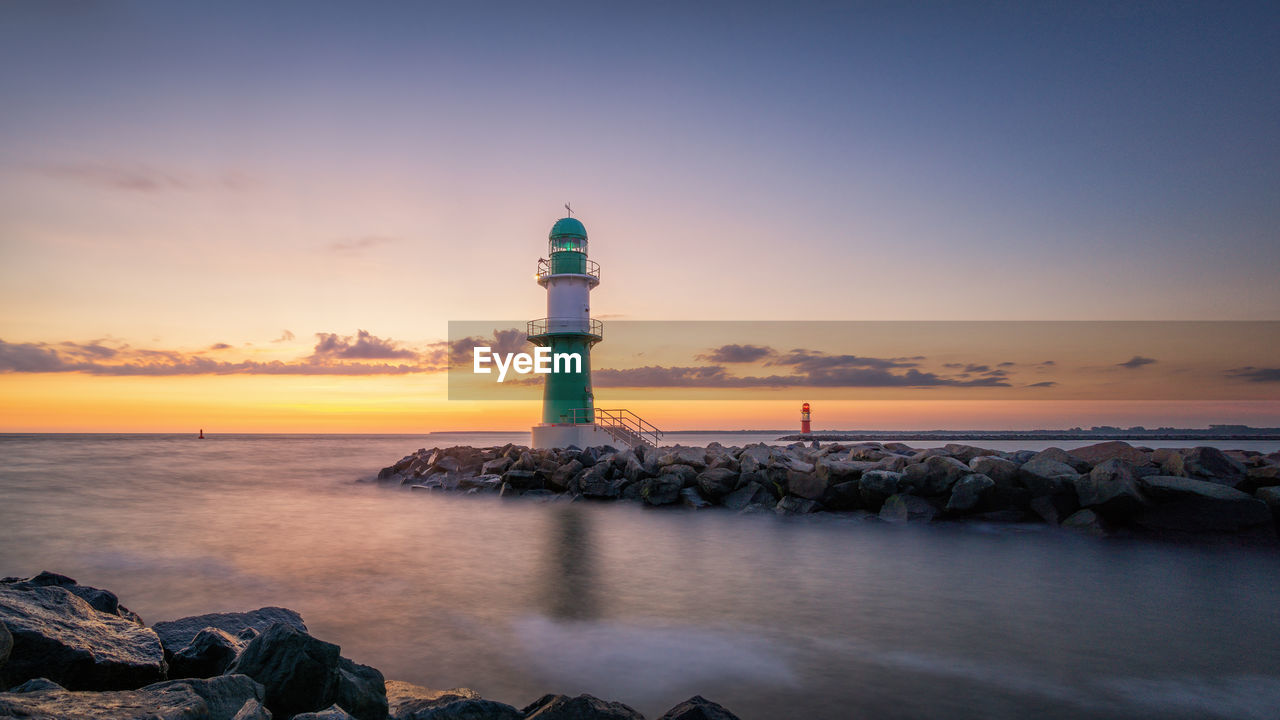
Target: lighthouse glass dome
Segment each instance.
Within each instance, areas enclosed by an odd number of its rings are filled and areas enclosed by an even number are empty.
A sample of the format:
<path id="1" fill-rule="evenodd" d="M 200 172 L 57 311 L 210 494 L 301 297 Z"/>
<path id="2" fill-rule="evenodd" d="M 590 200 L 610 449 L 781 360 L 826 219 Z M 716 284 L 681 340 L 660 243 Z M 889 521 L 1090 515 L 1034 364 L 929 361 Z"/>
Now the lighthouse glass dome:
<path id="1" fill-rule="evenodd" d="M 576 252 L 586 254 L 587 250 L 587 234 L 584 225 L 577 219 L 570 217 L 565 217 L 557 221 L 553 226 L 549 235 L 549 253 L 554 254 L 560 252 Z"/>

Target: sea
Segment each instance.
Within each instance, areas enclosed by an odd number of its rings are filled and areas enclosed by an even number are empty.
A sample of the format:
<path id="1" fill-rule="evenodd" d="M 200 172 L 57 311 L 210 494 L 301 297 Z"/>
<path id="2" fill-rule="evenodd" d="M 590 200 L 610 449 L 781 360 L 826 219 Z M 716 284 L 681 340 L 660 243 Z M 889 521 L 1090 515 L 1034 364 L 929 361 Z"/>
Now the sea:
<path id="1" fill-rule="evenodd" d="M 1099 540 L 1037 525 L 891 525 L 839 516 L 791 518 L 597 504 L 426 494 L 366 482 L 382 467 L 421 447 L 528 442 L 528 433 L 415 435 L 318 435 L 0 435 L 0 575 L 28 576 L 47 569 L 114 592 L 149 623 L 194 614 L 282 606 L 300 611 L 313 636 L 339 644 L 345 657 L 379 668 L 386 676 L 435 688 L 466 687 L 519 708 L 545 693 L 589 694 L 626 703 L 652 718 L 696 693 L 717 701 L 745 720 L 784 718 L 1153 718 L 1269 718 L 1280 716 L 1280 550 L 1218 542 L 1183 544 L 1132 539 Z M 681 444 L 738 444 L 777 437 L 711 434 L 670 436 Z M 1277 443 L 1227 442 L 1223 446 L 1272 452 Z M 976 444 L 1010 451 L 1030 445 L 991 441 Z"/>

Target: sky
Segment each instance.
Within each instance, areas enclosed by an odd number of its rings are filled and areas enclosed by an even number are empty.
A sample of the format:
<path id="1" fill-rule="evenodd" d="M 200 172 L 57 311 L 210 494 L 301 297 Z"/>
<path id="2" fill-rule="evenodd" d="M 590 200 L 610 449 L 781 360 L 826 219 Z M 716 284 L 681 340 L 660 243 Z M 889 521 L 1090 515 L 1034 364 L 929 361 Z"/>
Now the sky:
<path id="1" fill-rule="evenodd" d="M 519 429 L 537 420 L 537 404 L 450 401 L 438 357 L 452 322 L 542 317 L 546 292 L 532 280 L 548 229 L 570 201 L 588 229 L 603 281 L 591 296 L 596 317 L 609 321 L 1280 321 L 1280 8 L 1273 3 L 462 3 L 17 2 L 0 6 L 0 431 L 397 431 Z M 1275 346 L 1251 344 L 1219 369 L 1258 374 L 1245 393 L 1194 406 L 1092 400 L 1067 411 L 1050 398 L 979 405 L 814 388 L 807 395 L 833 427 L 1000 427 L 1237 422 L 1278 425 Z M 744 390 L 736 402 L 682 402 L 674 392 L 632 402 L 662 428 L 790 427 L 795 404 Z M 1149 356 L 1116 347 L 1107 366 Z M 766 336 L 731 341 L 791 351 Z M 1157 372 L 1172 362 L 1155 356 L 1137 372 Z"/>

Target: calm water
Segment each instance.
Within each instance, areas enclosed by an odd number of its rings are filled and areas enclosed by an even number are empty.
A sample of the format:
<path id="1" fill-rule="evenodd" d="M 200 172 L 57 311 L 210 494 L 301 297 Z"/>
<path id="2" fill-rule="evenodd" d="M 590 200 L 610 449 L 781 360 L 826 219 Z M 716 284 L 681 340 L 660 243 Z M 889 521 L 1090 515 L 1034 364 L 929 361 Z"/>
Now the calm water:
<path id="1" fill-rule="evenodd" d="M 1280 553 L 1263 549 L 1101 542 L 1036 528 L 921 527 L 643 510 L 635 507 L 429 496 L 352 482 L 430 442 L 420 437 L 348 437 L 0 436 L 0 574 L 31 574 L 47 568 L 114 591 L 149 622 L 197 613 L 282 605 L 300 610 L 315 636 L 341 644 L 345 654 L 388 675 L 435 687 L 466 685 L 519 707 L 545 692 L 590 693 L 631 704 L 651 718 L 695 692 L 720 701 L 744 718 L 880 718 L 1275 718 L 1280 707 Z"/>

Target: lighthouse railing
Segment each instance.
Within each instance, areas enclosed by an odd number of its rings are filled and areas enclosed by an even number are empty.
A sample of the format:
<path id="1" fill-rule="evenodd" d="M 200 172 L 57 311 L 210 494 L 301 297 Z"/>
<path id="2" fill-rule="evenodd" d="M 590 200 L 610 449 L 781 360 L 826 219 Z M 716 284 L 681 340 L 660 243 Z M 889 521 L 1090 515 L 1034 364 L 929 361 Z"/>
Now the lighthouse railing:
<path id="1" fill-rule="evenodd" d="M 578 408 L 570 411 L 569 415 L 571 422 L 577 423 L 594 421 L 597 425 L 631 445 L 642 444 L 656 447 L 661 444 L 663 432 L 631 411 L 626 409 Z"/>
<path id="2" fill-rule="evenodd" d="M 587 275 L 593 278 L 598 282 L 600 278 L 600 267 L 597 262 L 583 258 L 554 258 L 550 259 L 540 258 L 537 264 L 536 278 L 540 281 L 551 275 L 562 274 Z"/>
<path id="3" fill-rule="evenodd" d="M 571 317 L 552 317 L 532 320 L 527 323 L 527 337 L 533 337 L 560 333 L 569 334 L 581 334 L 590 335 L 601 339 L 603 335 L 603 323 L 599 320 L 591 318 Z"/>

